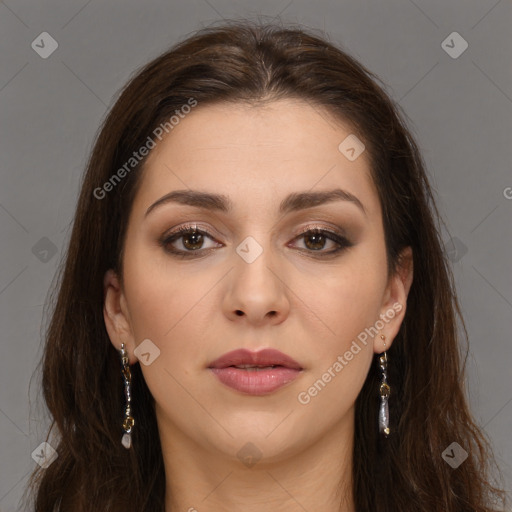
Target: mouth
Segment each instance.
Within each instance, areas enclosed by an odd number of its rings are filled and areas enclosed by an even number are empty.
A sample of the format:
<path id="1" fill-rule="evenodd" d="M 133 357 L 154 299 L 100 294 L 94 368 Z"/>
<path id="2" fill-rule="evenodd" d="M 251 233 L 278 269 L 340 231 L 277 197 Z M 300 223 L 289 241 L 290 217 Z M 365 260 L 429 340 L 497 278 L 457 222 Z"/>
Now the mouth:
<path id="1" fill-rule="evenodd" d="M 296 379 L 303 370 L 300 364 L 290 357 L 274 349 L 266 349 L 256 352 L 251 352 L 245 349 L 241 349 L 225 354 L 210 364 L 208 368 L 222 384 L 243 394 L 250 395 L 265 395 L 276 391 Z"/>
<path id="2" fill-rule="evenodd" d="M 229 367 L 252 371 L 266 370 L 278 367 L 285 367 L 280 365 L 262 366 L 240 365 L 234 366 L 236 365 L 233 365 L 229 366 Z"/>
<path id="3" fill-rule="evenodd" d="M 289 356 L 275 349 L 268 348 L 255 352 L 244 349 L 240 349 L 229 352 L 225 354 L 211 363 L 207 368 L 212 368 L 220 369 L 229 367 L 233 367 L 246 370 L 258 371 L 258 369 L 268 369 L 277 367 L 281 367 L 299 370 L 303 369 L 299 363 Z"/>

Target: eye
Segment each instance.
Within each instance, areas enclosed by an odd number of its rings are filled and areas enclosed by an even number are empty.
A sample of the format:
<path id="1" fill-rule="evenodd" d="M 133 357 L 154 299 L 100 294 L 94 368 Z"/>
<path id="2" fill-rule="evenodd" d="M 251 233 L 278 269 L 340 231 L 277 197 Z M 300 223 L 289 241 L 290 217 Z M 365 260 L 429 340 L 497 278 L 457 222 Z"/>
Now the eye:
<path id="1" fill-rule="evenodd" d="M 295 240 L 303 240 L 306 249 L 300 249 L 303 251 L 312 253 L 317 252 L 319 256 L 328 256 L 339 252 L 353 245 L 346 237 L 338 233 L 328 230 L 316 227 L 307 227 Z M 326 245 L 330 245 L 334 247 L 333 249 L 324 251 Z"/>
<path id="2" fill-rule="evenodd" d="M 185 225 L 174 231 L 163 235 L 159 242 L 165 251 L 175 256 L 183 258 L 192 257 L 198 257 L 206 253 L 215 248 L 221 247 L 224 245 L 215 241 L 211 234 L 205 229 L 200 229 L 195 225 Z M 325 257 L 336 254 L 353 245 L 346 237 L 339 233 L 317 227 L 306 227 L 299 236 L 295 237 L 294 241 L 303 240 L 305 248 L 299 248 L 300 251 L 307 253 L 318 253 L 314 256 Z M 205 244 L 208 240 L 214 243 L 205 248 Z M 331 250 L 324 250 L 328 245 L 332 246 Z"/>
<path id="3" fill-rule="evenodd" d="M 200 229 L 195 225 L 186 225 L 188 226 L 183 226 L 169 234 L 166 233 L 158 243 L 168 252 L 179 257 L 195 257 L 195 253 L 203 253 L 208 250 L 223 245 L 217 243 L 209 247 L 204 247 L 205 242 L 208 240 L 215 241 L 208 231 Z"/>

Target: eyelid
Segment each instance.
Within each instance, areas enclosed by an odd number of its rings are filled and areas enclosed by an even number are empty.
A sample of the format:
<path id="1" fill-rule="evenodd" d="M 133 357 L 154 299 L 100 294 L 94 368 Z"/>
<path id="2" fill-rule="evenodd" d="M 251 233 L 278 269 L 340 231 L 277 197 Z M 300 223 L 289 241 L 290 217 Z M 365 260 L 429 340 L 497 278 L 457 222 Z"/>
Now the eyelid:
<path id="1" fill-rule="evenodd" d="M 170 237 L 183 231 L 192 230 L 200 232 L 211 238 L 217 236 L 212 233 L 210 228 L 202 225 L 198 222 L 190 222 L 168 229 L 170 230 L 165 231 L 161 238 L 163 241 Z M 300 228 L 299 232 L 295 235 L 294 239 L 297 237 L 314 230 L 322 230 L 334 233 L 340 237 L 348 238 L 346 231 L 337 227 L 323 225 L 315 223 L 311 223 Z"/>
<path id="2" fill-rule="evenodd" d="M 166 230 L 160 239 L 165 240 L 171 237 L 184 231 L 196 231 L 206 235 L 213 239 L 214 235 L 211 228 L 205 226 L 198 222 L 191 222 L 189 223 L 185 223 L 176 227 L 171 228 L 168 230 Z"/>
<path id="3" fill-rule="evenodd" d="M 340 228 L 331 226 L 327 226 L 319 224 L 314 224 L 312 223 L 300 228 L 300 232 L 296 235 L 298 236 L 302 235 L 310 231 L 319 230 L 330 232 L 340 237 L 345 238 L 349 238 L 346 232 Z"/>

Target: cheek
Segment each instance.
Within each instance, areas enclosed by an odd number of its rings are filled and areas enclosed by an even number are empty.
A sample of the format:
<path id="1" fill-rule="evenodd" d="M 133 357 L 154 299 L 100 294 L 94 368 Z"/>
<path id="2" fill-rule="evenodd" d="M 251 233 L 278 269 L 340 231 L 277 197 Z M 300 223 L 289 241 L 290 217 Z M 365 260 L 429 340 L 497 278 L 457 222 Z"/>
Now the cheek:
<path id="1" fill-rule="evenodd" d="M 204 275 L 180 272 L 162 258 L 155 258 L 154 254 L 136 248 L 131 250 L 124 263 L 125 275 L 125 286 L 132 329 L 136 344 L 146 338 L 152 339 L 159 346 L 163 346 L 187 320 L 201 297 L 207 292 L 209 279 Z"/>
<path id="2" fill-rule="evenodd" d="M 179 412 L 185 416 L 190 405 L 189 396 L 183 389 L 184 382 L 188 391 L 195 393 L 195 379 L 191 379 L 191 371 L 202 365 L 204 357 L 204 327 L 201 320 L 204 316 L 202 299 L 212 286 L 206 275 L 178 273 L 169 266 L 159 268 L 156 264 L 149 264 L 150 258 L 138 258 L 134 256 L 125 264 L 126 278 L 125 286 L 131 325 L 134 341 L 137 346 L 144 340 L 149 339 L 159 350 L 159 356 L 149 365 L 140 364 L 145 380 L 157 404 L 171 403 L 174 413 Z"/>
<path id="3" fill-rule="evenodd" d="M 333 344 L 343 345 L 355 338 L 363 331 L 373 325 L 378 320 L 385 284 L 385 268 L 374 261 L 368 261 L 354 253 L 352 258 L 353 264 L 347 260 L 346 264 L 324 273 L 322 278 L 314 283 L 310 282 L 308 287 L 310 291 L 308 295 L 307 305 L 318 314 L 324 325 L 322 331 L 328 339 L 333 340 Z M 306 277 L 304 286 L 308 280 Z"/>
<path id="4" fill-rule="evenodd" d="M 337 422 L 341 414 L 349 410 L 360 392 L 374 358 L 373 343 L 376 331 L 372 329 L 379 318 L 384 282 L 382 273 L 376 267 L 372 272 L 365 270 L 365 264 L 351 266 L 323 277 L 322 286 L 311 287 L 312 291 L 308 305 L 317 313 L 323 322 L 321 339 L 310 337 L 314 341 L 309 350 L 309 359 L 312 364 L 310 378 L 306 379 L 301 389 L 299 404 L 309 404 L 304 410 L 306 414 L 321 415 L 326 423 Z M 319 323 L 317 319 L 312 319 L 309 326 L 303 326 L 307 332 L 313 333 L 312 322 Z"/>

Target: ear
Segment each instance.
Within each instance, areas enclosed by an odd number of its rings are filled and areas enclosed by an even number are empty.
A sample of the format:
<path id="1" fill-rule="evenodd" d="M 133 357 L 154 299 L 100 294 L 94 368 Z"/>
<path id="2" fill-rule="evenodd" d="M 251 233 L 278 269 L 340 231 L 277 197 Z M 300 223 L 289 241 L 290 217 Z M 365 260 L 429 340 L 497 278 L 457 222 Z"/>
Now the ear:
<path id="1" fill-rule="evenodd" d="M 405 316 L 407 299 L 413 279 L 413 256 L 411 247 L 407 247 L 400 252 L 396 273 L 389 278 L 389 280 L 384 295 L 380 315 L 380 319 L 384 325 L 379 334 L 374 338 L 374 353 L 382 353 L 390 347 L 399 330 Z M 380 333 L 385 336 L 385 341 L 380 337 Z"/>
<path id="2" fill-rule="evenodd" d="M 105 273 L 104 280 L 104 306 L 103 311 L 106 328 L 112 344 L 119 351 L 123 342 L 125 344 L 125 348 L 129 355 L 129 365 L 134 363 L 139 360 L 132 354 L 136 347 L 132 330 L 131 323 L 124 294 L 120 281 L 116 273 L 111 269 Z"/>

